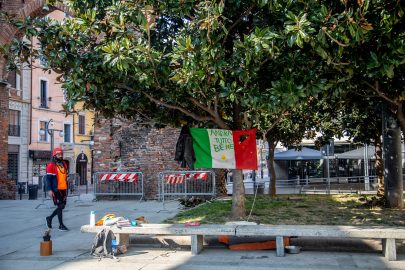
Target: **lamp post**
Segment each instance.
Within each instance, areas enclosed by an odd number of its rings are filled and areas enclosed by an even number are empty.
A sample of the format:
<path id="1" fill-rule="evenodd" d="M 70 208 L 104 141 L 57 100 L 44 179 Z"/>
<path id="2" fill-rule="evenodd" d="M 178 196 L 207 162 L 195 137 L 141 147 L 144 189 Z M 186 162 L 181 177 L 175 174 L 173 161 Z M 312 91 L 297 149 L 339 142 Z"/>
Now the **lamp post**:
<path id="1" fill-rule="evenodd" d="M 365 191 L 369 191 L 370 189 L 369 171 L 369 167 L 368 152 L 368 145 L 366 144 L 364 144 L 364 176 Z"/>
<path id="2" fill-rule="evenodd" d="M 328 142 L 326 150 L 327 158 L 327 185 L 328 187 L 327 194 L 330 194 L 330 173 L 329 156 L 330 146 Z"/>
<path id="3" fill-rule="evenodd" d="M 59 131 L 60 138 L 61 137 L 65 136 L 63 130 L 54 129 L 53 126 L 54 126 L 54 122 L 53 119 L 51 119 L 46 123 L 45 130 L 41 129 L 40 131 L 40 135 L 45 135 L 47 132 L 50 136 L 51 148 L 50 160 L 52 161 L 52 155 L 54 147 L 54 131 Z"/>

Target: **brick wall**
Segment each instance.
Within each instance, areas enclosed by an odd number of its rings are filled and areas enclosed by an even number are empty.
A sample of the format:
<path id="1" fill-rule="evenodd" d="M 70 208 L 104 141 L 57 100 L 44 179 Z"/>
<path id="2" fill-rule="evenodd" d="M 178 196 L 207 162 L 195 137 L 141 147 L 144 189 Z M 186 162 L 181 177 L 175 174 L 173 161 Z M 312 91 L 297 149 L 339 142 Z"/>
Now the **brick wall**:
<path id="1" fill-rule="evenodd" d="M 8 142 L 8 93 L 6 88 L 4 84 L 2 86 L 0 83 L 0 179 L 3 179 L 8 175 L 6 174 L 7 170 L 7 161 L 8 145 L 7 140 Z"/>
<path id="2" fill-rule="evenodd" d="M 115 120 L 107 120 L 103 119 L 98 121 L 95 128 L 94 161 L 94 172 L 124 171 L 139 171 L 144 173 L 144 188 L 146 198 L 151 199 L 156 198 L 158 185 L 158 173 L 165 170 L 180 170 L 178 163 L 174 161 L 174 156 L 175 146 L 181 129 L 169 128 L 159 129 L 144 127 L 121 121 Z"/>
<path id="3" fill-rule="evenodd" d="M 174 154 L 177 141 L 181 129 L 173 128 L 156 129 L 136 125 L 131 123 L 120 121 L 116 119 L 112 120 L 100 119 L 96 123 L 94 135 L 94 172 L 112 172 L 117 171 L 122 172 L 139 171 L 144 173 L 144 183 L 145 195 L 147 199 L 155 199 L 158 193 L 158 174 L 163 171 L 170 170 L 183 170 L 174 159 Z M 225 169 L 213 169 L 216 176 L 216 195 L 226 195 Z"/>
<path id="4" fill-rule="evenodd" d="M 8 161 L 8 100 L 8 91 L 5 84 L 0 83 L 0 199 L 15 199 L 15 186 L 14 182 L 7 177 Z"/>
<path id="5" fill-rule="evenodd" d="M 15 199 L 16 189 L 15 182 L 7 178 L 8 160 L 8 116 L 9 98 L 7 86 L 3 82 L 7 81 L 8 73 L 6 69 L 6 62 L 7 56 L 0 54 L 0 199 Z M 24 17 L 29 15 L 38 14 L 42 9 L 45 0 L 27 0 L 23 1 L 19 0 L 2 0 L 1 2 L 0 10 L 5 11 L 19 17 Z M 10 43 L 13 38 L 17 35 L 16 29 L 3 23 L 0 23 L 0 44 L 2 45 Z"/>

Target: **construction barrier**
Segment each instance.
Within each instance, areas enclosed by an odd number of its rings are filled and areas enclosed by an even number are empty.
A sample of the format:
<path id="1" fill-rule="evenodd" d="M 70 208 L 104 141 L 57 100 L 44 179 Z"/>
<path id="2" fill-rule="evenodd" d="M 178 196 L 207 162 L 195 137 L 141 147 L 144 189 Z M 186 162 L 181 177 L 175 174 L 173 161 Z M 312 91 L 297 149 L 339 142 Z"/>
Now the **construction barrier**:
<path id="1" fill-rule="evenodd" d="M 37 191 L 41 193 L 42 193 L 41 200 L 41 202 L 34 208 L 36 209 L 40 208 L 42 206 L 49 208 L 53 207 L 53 202 L 49 196 L 47 195 L 46 184 L 46 175 L 40 177 L 39 182 L 40 190 Z M 50 202 L 45 202 L 48 201 Z"/>
<path id="2" fill-rule="evenodd" d="M 160 199 L 164 201 L 166 196 L 184 196 L 205 195 L 215 197 L 215 173 L 212 171 L 165 171 L 160 173 L 159 174 L 159 195 Z"/>
<path id="3" fill-rule="evenodd" d="M 68 177 L 68 197 L 72 197 L 75 196 L 79 197 L 75 200 L 75 202 L 80 201 L 80 175 L 77 173 L 73 174 L 69 174 Z"/>
<path id="4" fill-rule="evenodd" d="M 98 172 L 93 175 L 94 191 L 94 196 L 97 198 L 98 195 L 114 195 L 137 196 L 141 196 L 141 201 L 144 196 L 144 180 L 142 172 Z"/>

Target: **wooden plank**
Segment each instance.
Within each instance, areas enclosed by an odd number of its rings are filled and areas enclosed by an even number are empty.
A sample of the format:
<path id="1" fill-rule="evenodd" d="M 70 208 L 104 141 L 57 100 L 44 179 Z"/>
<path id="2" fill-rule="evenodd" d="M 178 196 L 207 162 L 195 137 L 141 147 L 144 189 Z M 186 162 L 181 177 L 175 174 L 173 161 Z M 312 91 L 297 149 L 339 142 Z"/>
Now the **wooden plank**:
<path id="1" fill-rule="evenodd" d="M 198 226 L 191 226 L 187 227 L 182 224 L 142 224 L 142 226 L 116 228 L 118 227 L 108 227 L 115 233 L 141 234 L 158 235 L 225 235 L 248 236 L 295 236 L 318 237 L 360 238 L 371 238 L 382 239 L 386 238 L 401 239 L 405 239 L 405 228 L 401 227 L 362 226 L 341 226 L 309 225 L 233 225 L 211 224 L 206 224 Z M 96 233 L 104 228 L 103 226 L 95 226 L 85 225 L 80 228 L 82 232 Z"/>
<path id="2" fill-rule="evenodd" d="M 392 227 L 370 226 L 343 226 L 321 225 L 239 225 L 236 229 L 236 236 L 281 236 L 316 237 L 326 237 L 349 238 L 377 238 L 375 239 L 388 238 L 405 239 L 405 228 L 401 227 Z"/>
<path id="3" fill-rule="evenodd" d="M 109 227 L 115 234 L 120 233 L 132 234 L 159 235 L 235 235 L 235 230 L 238 225 L 223 225 L 209 224 L 197 226 L 186 226 L 182 224 L 142 224 L 142 226 L 129 227 L 125 227 L 119 228 L 113 226 Z M 96 226 L 84 225 L 80 228 L 82 232 L 96 233 L 102 230 L 105 226 Z"/>
<path id="4" fill-rule="evenodd" d="M 203 235 L 191 235 L 191 253 L 194 255 L 198 255 L 203 249 L 203 242 L 204 238 Z"/>
<path id="5" fill-rule="evenodd" d="M 143 224 L 142 226 L 117 228 L 113 226 L 109 227 L 115 233 L 137 234 L 156 235 L 224 235 L 247 236 L 288 236 L 323 237 L 355 238 L 398 239 L 405 239 L 405 228 L 401 227 L 358 226 L 335 226 L 301 225 L 231 225 L 209 224 L 198 226 L 185 226 L 181 224 Z M 80 228 L 82 232 L 96 233 L 102 230 L 104 226 L 95 226 L 85 225 Z"/>

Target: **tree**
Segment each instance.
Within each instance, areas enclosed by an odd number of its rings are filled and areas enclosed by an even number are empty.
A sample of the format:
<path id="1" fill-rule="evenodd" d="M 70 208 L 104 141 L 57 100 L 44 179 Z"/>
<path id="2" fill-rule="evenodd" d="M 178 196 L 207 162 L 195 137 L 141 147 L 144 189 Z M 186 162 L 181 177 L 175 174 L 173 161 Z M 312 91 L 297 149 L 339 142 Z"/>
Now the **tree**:
<path id="1" fill-rule="evenodd" d="M 316 130 L 322 134 L 322 138 L 318 138 L 321 144 L 328 142 L 330 138 L 348 136 L 354 143 L 373 144 L 376 148 L 376 162 L 375 164 L 378 184 L 377 195 L 382 198 L 384 195 L 384 169 L 382 153 L 382 130 L 381 126 L 382 120 L 382 101 L 366 95 L 368 93 L 361 89 L 356 89 L 358 82 L 345 82 L 340 89 L 338 84 L 335 89 L 329 93 L 325 93 L 319 97 L 321 101 L 314 104 L 313 109 L 317 112 L 316 117 L 312 120 L 315 122 Z M 337 90 L 340 95 L 334 95 Z"/>
<path id="2" fill-rule="evenodd" d="M 342 5 L 325 5 L 321 10 L 325 20 L 317 39 L 319 43 L 318 52 L 332 68 L 331 72 L 337 84 L 346 82 L 348 91 L 356 91 L 366 94 L 369 99 L 375 99 L 374 103 L 382 102 L 395 117 L 404 133 L 405 129 L 405 111 L 403 107 L 405 59 L 405 28 L 404 13 L 405 3 L 401 1 L 380 1 L 342 1 Z M 393 200 L 391 206 L 403 208 L 403 199 Z M 402 182 L 398 173 L 396 181 Z M 394 192 L 402 195 L 402 189 Z M 400 158 L 400 152 L 395 155 Z"/>
<path id="3" fill-rule="evenodd" d="M 270 180 L 269 193 L 270 196 L 276 196 L 276 182 L 277 178 L 274 166 L 274 156 L 276 145 L 281 142 L 285 146 L 291 146 L 299 148 L 303 138 L 308 139 L 312 139 L 316 136 L 313 131 L 315 122 L 313 121 L 315 112 L 312 107 L 316 99 L 312 97 L 307 100 L 306 99 L 302 102 L 297 103 L 296 106 L 290 108 L 290 109 L 279 114 L 267 114 L 263 113 L 261 118 L 268 121 L 262 123 L 264 131 L 263 132 L 263 139 L 268 142 L 269 152 L 267 160 Z M 268 118 L 264 117 L 266 114 Z"/>
<path id="4" fill-rule="evenodd" d="M 319 4 L 313 1 L 294 2 L 290 1 L 174 1 L 66 1 L 66 5 L 70 6 L 75 16 L 61 23 L 45 19 L 29 19 L 14 23 L 28 36 L 39 36 L 41 53 L 48 59 L 49 68 L 60 72 L 68 100 L 66 106 L 68 112 L 77 101 L 84 101 L 85 108 L 97 110 L 107 116 L 120 115 L 129 118 L 143 114 L 159 123 L 175 125 L 186 122 L 193 125 L 231 129 L 241 129 L 254 125 L 264 110 L 268 113 L 281 113 L 306 97 L 323 90 L 322 78 L 317 74 L 317 64 L 321 59 L 306 43 L 310 34 L 317 33 L 307 18 L 318 14 Z M 244 187 L 240 171 L 235 171 L 232 214 L 237 219 L 245 216 L 244 197 Z M 38 56 L 37 52 L 22 42 L 15 41 L 11 48 L 12 53 L 21 57 Z"/>

